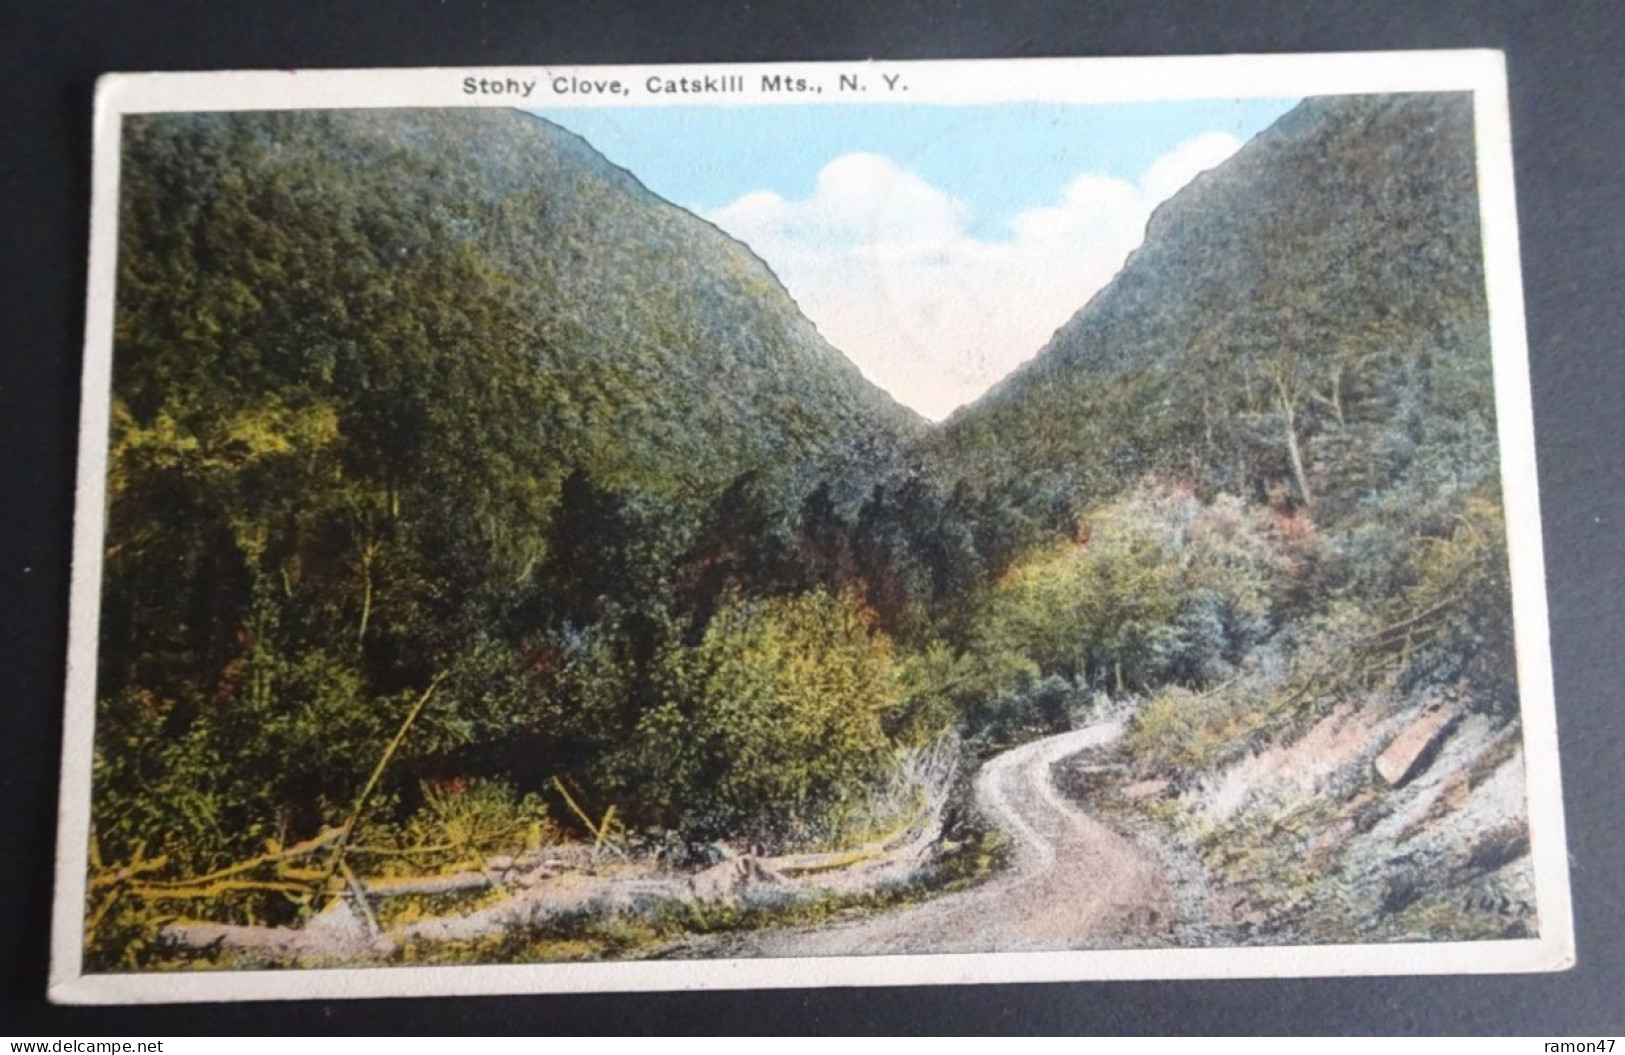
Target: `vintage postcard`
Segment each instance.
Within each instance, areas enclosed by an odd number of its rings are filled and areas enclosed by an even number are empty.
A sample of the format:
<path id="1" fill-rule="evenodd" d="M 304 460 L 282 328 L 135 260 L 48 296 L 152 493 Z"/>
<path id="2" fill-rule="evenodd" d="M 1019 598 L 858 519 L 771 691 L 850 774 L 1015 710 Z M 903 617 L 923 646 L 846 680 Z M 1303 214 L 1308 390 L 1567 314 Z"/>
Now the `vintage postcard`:
<path id="1" fill-rule="evenodd" d="M 1200 58 L 136 75 L 105 78 L 97 98 L 93 228 L 51 997 L 90 1002 L 1080 979 L 1557 970 L 1573 958 L 1504 74 L 1497 52 Z"/>

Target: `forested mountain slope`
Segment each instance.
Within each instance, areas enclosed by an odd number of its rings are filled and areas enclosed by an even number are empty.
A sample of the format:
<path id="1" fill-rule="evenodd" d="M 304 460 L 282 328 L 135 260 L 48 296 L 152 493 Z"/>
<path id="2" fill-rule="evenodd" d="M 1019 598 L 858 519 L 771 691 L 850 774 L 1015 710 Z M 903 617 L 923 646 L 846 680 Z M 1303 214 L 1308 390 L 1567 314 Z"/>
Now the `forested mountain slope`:
<path id="1" fill-rule="evenodd" d="M 648 191 L 573 135 L 525 113 L 481 110 L 153 114 L 127 119 L 123 143 L 108 516 L 99 663 L 97 834 L 109 860 L 162 837 L 174 868 L 204 869 L 228 855 L 334 823 L 407 715 L 415 724 L 380 792 L 417 798 L 421 776 L 519 775 L 528 790 L 619 747 L 661 690 L 650 671 L 679 631 L 696 640 L 737 579 L 726 542 L 698 545 L 708 523 L 749 533 L 746 497 L 807 491 L 835 465 L 882 464 L 920 424 L 822 340 L 765 265 L 744 246 Z"/>
<path id="2" fill-rule="evenodd" d="M 1058 331 L 1037 357 L 923 441 L 938 470 L 1062 537 L 1025 557 L 996 585 L 982 638 L 1035 661 L 1044 675 L 1138 700 L 1121 756 L 1132 779 L 1105 788 L 1130 814 L 1150 819 L 1198 856 L 1223 905 L 1213 917 L 1242 935 L 1284 940 L 1520 936 L 1538 929 L 1528 855 L 1513 638 L 1475 169 L 1472 104 L 1465 94 L 1311 98 L 1160 207 L 1118 277 Z"/>
<path id="3" fill-rule="evenodd" d="M 1463 94 L 1310 98 L 1220 166 L 1200 176 L 1155 212 L 1142 243 L 1113 282 L 1063 326 L 1038 356 L 927 440 L 948 468 L 1062 517 L 1080 495 L 1097 499 L 1152 472 L 1192 482 L 1204 489 L 1313 506 L 1322 519 L 1350 513 L 1397 486 L 1419 502 L 1448 496 L 1485 479 L 1496 465 L 1487 320 L 1477 218 L 1471 99 Z"/>
<path id="4" fill-rule="evenodd" d="M 375 111 L 151 116 L 132 120 L 126 148 L 119 390 L 128 392 L 172 365 L 165 357 L 184 352 L 187 367 L 227 378 L 250 369 L 267 372 L 266 384 L 384 387 L 382 372 L 418 370 L 425 355 L 468 358 L 470 370 L 500 371 L 511 360 L 534 368 L 524 414 L 558 464 L 579 460 L 601 477 L 704 489 L 749 468 L 821 455 L 834 445 L 910 429 L 918 420 L 860 377 L 856 368 L 818 336 L 765 265 L 743 245 L 651 193 L 572 134 L 535 117 L 509 111 Z M 231 334 L 231 347 L 209 347 L 208 334 Z M 186 275 L 184 296 L 160 278 Z"/>

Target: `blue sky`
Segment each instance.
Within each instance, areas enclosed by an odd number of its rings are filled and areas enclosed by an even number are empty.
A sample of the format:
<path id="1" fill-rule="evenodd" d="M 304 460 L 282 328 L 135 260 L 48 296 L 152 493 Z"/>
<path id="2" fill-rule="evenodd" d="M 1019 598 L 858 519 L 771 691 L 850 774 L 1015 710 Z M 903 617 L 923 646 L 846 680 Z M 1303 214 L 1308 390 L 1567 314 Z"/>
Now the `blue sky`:
<path id="1" fill-rule="evenodd" d="M 1298 101 L 1253 99 L 1097 105 L 1026 103 L 971 106 L 891 105 L 554 109 L 535 112 L 577 133 L 659 195 L 699 213 L 751 246 L 775 271 L 822 333 L 895 397 L 936 419 L 975 397 L 1040 348 L 1048 335 L 1104 285 L 1139 241 L 1151 209 L 1204 168 L 1217 164 Z"/>

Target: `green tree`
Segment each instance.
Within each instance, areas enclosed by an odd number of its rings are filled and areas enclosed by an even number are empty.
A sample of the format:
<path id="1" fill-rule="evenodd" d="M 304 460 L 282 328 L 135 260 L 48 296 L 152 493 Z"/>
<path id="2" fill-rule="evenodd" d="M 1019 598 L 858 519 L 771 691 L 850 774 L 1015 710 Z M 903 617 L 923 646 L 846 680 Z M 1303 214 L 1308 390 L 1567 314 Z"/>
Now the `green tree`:
<path id="1" fill-rule="evenodd" d="M 668 701 L 645 715 L 639 727 L 644 758 L 665 801 L 683 813 L 685 825 L 702 834 L 746 833 L 774 841 L 810 838 L 839 826 L 843 807 L 856 804 L 883 774 L 891 752 L 881 721 L 897 697 L 889 642 L 874 630 L 871 617 L 851 596 L 816 593 L 731 603 L 719 611 L 698 647 L 672 658 Z"/>

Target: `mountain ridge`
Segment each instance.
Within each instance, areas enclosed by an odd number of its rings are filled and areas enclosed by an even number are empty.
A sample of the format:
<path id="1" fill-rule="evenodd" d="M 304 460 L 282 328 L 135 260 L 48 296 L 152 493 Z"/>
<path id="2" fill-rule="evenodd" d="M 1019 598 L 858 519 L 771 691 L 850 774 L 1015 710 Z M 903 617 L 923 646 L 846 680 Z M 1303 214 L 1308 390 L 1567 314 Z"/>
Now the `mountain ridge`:
<path id="1" fill-rule="evenodd" d="M 818 334 L 772 271 L 749 247 L 649 190 L 630 172 L 611 163 L 582 138 L 533 114 L 512 110 L 389 110 L 167 118 L 204 125 L 232 120 L 268 144 L 259 179 L 305 166 L 329 195 L 359 181 L 405 204 L 475 253 L 519 313 L 530 358 L 560 381 L 555 426 L 583 442 L 582 456 L 608 478 L 627 474 L 712 489 L 745 469 L 819 457 L 850 435 L 913 431 L 918 421 Z M 572 391 L 594 402 L 586 408 L 567 398 Z M 733 383 L 725 389 L 713 383 L 724 370 Z M 726 442 L 693 442 L 697 432 Z M 411 236 L 389 232 L 409 248 Z"/>
<path id="2" fill-rule="evenodd" d="M 1158 207 L 1118 275 L 1056 331 L 1044 348 L 922 442 L 934 457 L 988 486 L 1014 487 L 1017 476 L 1038 474 L 1045 489 L 1099 495 L 1150 472 L 1186 477 L 1204 487 L 1263 495 L 1284 487 L 1313 502 L 1316 480 L 1343 497 L 1356 485 L 1329 447 L 1358 433 L 1362 413 L 1372 425 L 1400 372 L 1425 370 L 1481 398 L 1488 394 L 1488 340 L 1473 165 L 1471 103 L 1465 95 L 1314 96 Z M 1493 427 L 1451 445 L 1473 461 L 1468 475 L 1482 479 L 1493 465 Z M 1297 455 L 1267 436 L 1285 437 L 1277 379 L 1291 398 Z M 1108 436 L 1090 422 L 1103 416 L 1123 430 Z"/>

